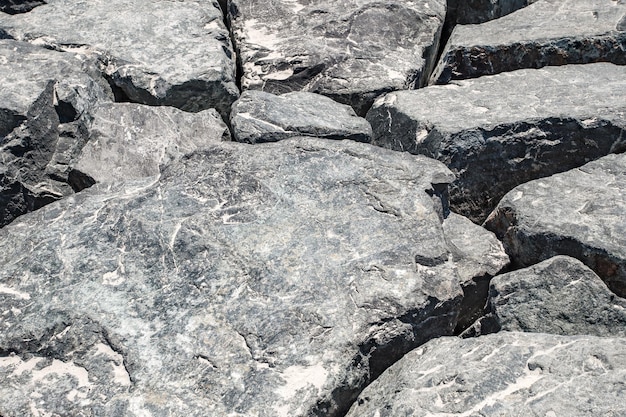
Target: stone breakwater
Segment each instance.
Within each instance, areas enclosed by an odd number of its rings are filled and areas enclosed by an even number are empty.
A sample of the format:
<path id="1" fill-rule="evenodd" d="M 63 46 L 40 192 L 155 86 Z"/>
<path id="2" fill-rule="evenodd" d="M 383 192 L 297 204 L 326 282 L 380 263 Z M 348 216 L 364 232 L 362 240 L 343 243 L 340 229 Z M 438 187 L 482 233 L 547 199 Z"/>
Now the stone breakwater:
<path id="1" fill-rule="evenodd" d="M 272 0 L 88 0 L 0 1 L 0 416 L 168 416 L 296 417 L 473 415 L 625 416 L 623 397 L 626 369 L 626 33 L 625 0 L 391 0 Z"/>

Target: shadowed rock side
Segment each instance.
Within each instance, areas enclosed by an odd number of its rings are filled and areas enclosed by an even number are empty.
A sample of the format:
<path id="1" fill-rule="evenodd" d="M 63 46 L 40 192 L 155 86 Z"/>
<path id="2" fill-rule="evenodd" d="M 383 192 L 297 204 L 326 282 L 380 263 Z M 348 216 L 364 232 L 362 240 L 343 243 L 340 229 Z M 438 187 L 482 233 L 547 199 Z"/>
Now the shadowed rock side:
<path id="1" fill-rule="evenodd" d="M 626 224 L 624 214 L 626 207 L 626 153 L 604 157 L 573 170 L 523 184 L 510 191 L 501 201 L 484 225 L 501 239 L 513 264 L 518 267 L 529 266 L 556 255 L 568 255 L 580 260 L 600 276 L 611 290 L 621 297 L 626 297 Z"/>
<path id="2" fill-rule="evenodd" d="M 390 417 L 446 415 L 480 416 L 618 416 L 626 414 L 626 406 L 622 400 L 623 384 L 626 374 L 626 339 L 585 336 L 566 337 L 556 335 L 502 332 L 498 334 L 469 339 L 445 338 L 434 340 L 410 353 L 389 369 L 362 393 L 346 417 L 364 417 L 385 416 Z"/>
<path id="3" fill-rule="evenodd" d="M 103 73 L 133 101 L 153 105 L 168 105 L 194 112 L 214 107 L 227 119 L 231 103 L 239 96 L 235 82 L 235 67 L 231 45 L 218 2 L 194 1 L 94 0 L 80 3 L 69 0 L 50 0 L 28 13 L 12 16 L 0 15 L 0 30 L 14 38 L 80 54 L 93 54 L 99 57 Z"/>
<path id="4" fill-rule="evenodd" d="M 623 151 L 626 147 L 624 131 L 626 125 L 626 67 L 606 63 L 544 68 L 537 70 L 524 70 L 456 82 L 445 86 L 433 86 L 418 90 L 390 93 L 377 101 L 366 116 L 373 128 L 375 144 L 392 149 L 428 155 L 445 163 L 459 177 L 450 187 L 450 199 L 453 210 L 479 223 L 483 221 L 506 192 L 518 185 L 531 180 L 571 169 L 612 152 Z"/>
<path id="5" fill-rule="evenodd" d="M 36 7 L 47 3 L 42 0 L 0 0 L 0 12 L 11 14 L 25 13 L 30 11 Z"/>
<path id="6" fill-rule="evenodd" d="M 306 91 L 326 95 L 342 103 L 351 105 L 359 115 L 364 116 L 376 96 L 393 90 L 415 88 L 424 85 L 433 67 L 445 14 L 445 0 L 419 0 L 407 2 L 396 1 L 352 0 L 329 1 L 279 0 L 270 2 L 258 0 L 231 0 L 229 4 L 229 18 L 235 46 L 238 52 L 242 71 L 242 89 L 258 89 L 279 94 L 291 91 Z"/>
<path id="7" fill-rule="evenodd" d="M 445 84 L 451 80 L 472 78 L 525 68 L 537 68 L 553 65 L 578 64 L 598 62 L 609 62 L 626 65 L 626 30 L 619 23 L 626 14 L 626 2 L 610 0 L 539 0 L 527 7 L 501 18 L 478 25 L 460 25 L 455 27 L 431 78 L 431 83 Z"/>
<path id="8" fill-rule="evenodd" d="M 465 0 L 448 0 L 447 4 L 448 6 L 446 20 L 452 24 L 475 24 L 482 23 L 499 18 L 529 5 L 538 0 L 473 0 L 469 1 Z"/>

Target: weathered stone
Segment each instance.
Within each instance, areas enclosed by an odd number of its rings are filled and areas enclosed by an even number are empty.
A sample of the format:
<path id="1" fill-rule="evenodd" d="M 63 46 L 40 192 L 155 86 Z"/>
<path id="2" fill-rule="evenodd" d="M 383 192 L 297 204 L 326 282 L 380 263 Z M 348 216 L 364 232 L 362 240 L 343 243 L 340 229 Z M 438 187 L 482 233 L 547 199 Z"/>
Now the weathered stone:
<path id="1" fill-rule="evenodd" d="M 556 255 L 568 255 L 580 260 L 601 277 L 612 291 L 626 298 L 626 221 L 624 215 L 626 208 L 626 154 L 617 154 L 604 157 L 576 169 L 520 185 L 506 194 L 485 223 L 486 227 L 494 232 L 501 238 L 513 264 L 518 267 L 529 266 Z"/>
<path id="2" fill-rule="evenodd" d="M 88 142 L 82 150 L 80 155 L 72 165 L 73 169 L 70 173 L 70 182 L 75 190 L 79 190 L 98 182 L 113 182 L 140 178 L 159 174 L 164 166 L 188 153 L 200 150 L 221 140 L 230 140 L 229 130 L 214 108 L 197 113 L 189 113 L 170 107 L 163 106 L 155 107 L 129 103 L 112 103 L 99 106 L 93 114 L 93 121 L 90 125 Z"/>
<path id="3" fill-rule="evenodd" d="M 445 163 L 459 177 L 450 190 L 451 208 L 477 222 L 482 222 L 505 193 L 521 183 L 571 169 L 611 152 L 618 152 L 626 149 L 626 82 L 626 67 L 605 63 L 547 68 L 536 70 L 522 70 L 413 91 L 393 92 L 377 101 L 366 117 L 373 127 L 375 144 L 393 149 L 428 155 Z"/>
<path id="4" fill-rule="evenodd" d="M 576 259 L 565 256 L 557 256 L 528 268 L 497 276 L 491 281 L 489 300 L 489 313 L 477 323 L 471 332 L 473 335 L 484 334 L 483 328 L 497 328 L 502 330 L 547 333 L 565 335 L 585 335 L 626 337 L 626 300 L 615 296 L 595 273 Z M 481 325 L 488 320 L 494 324 Z"/>
<path id="5" fill-rule="evenodd" d="M 231 103 L 239 96 L 235 82 L 235 66 L 232 56 L 232 48 L 219 6 L 217 1 L 192 1 L 96 0 L 80 3 L 70 0 L 48 0 L 46 4 L 36 8 L 27 14 L 0 16 L 0 29 L 15 39 L 26 40 L 56 49 L 83 54 L 96 54 L 102 62 L 102 69 L 114 84 L 120 88 L 133 101 L 153 105 L 168 105 L 194 112 L 215 107 L 223 116 L 227 116 Z"/>
<path id="6" fill-rule="evenodd" d="M 449 0 L 448 3 L 447 17 L 446 18 L 449 22 L 459 24 L 476 24 L 481 23 L 502 17 L 522 8 L 538 0 L 476 0 L 472 1 L 462 0 Z"/>
<path id="7" fill-rule="evenodd" d="M 0 415 L 43 413 L 78 415 L 87 406 L 97 415 L 337 416 L 345 412 L 360 390 L 402 355 L 431 338 L 452 333 L 462 294 L 441 226 L 439 189 L 454 178 L 444 165 L 436 161 L 348 141 L 329 141 L 297 138 L 260 146 L 222 141 L 172 163 L 158 176 L 120 184 L 97 185 L 23 217 L 0 231 L 0 300 L 3 310 L 0 321 Z"/>
<path id="8" fill-rule="evenodd" d="M 606 0 L 539 0 L 529 6 L 501 18 L 478 25 L 460 25 L 455 27 L 431 78 L 431 83 L 446 83 L 451 80 L 472 78 L 525 68 L 538 68 L 550 65 L 579 64 L 598 62 L 609 62 L 626 65 L 626 31 L 619 26 L 620 19 L 626 14 L 626 2 Z"/>
<path id="9" fill-rule="evenodd" d="M 250 143 L 273 142 L 297 136 L 308 136 L 331 139 L 350 139 L 362 142 L 371 142 L 372 128 L 365 119 L 358 117 L 350 106 L 340 104 L 327 97 L 313 93 L 301 92 L 293 92 L 278 96 L 273 94 L 260 91 L 249 90 L 243 92 L 239 100 L 233 105 L 231 113 L 231 123 L 234 139 L 238 141 Z"/>
<path id="10" fill-rule="evenodd" d="M 6 225 L 18 216 L 56 200 L 73 192 L 68 183 L 69 164 L 85 143 L 85 131 L 90 111 L 101 101 L 112 100 L 113 96 L 104 79 L 89 75 L 91 63 L 70 54 L 51 51 L 25 43 L 8 40 L 0 40 L 0 226 Z"/>
<path id="11" fill-rule="evenodd" d="M 46 3 L 45 1 L 41 0 L 0 0 L 0 12 L 4 12 L 10 14 L 26 13 L 36 7 Z"/>
<path id="12" fill-rule="evenodd" d="M 291 91 L 306 91 L 327 95 L 339 102 L 351 105 L 359 115 L 364 115 L 376 97 L 388 91 L 424 86 L 433 67 L 445 13 L 445 0 L 416 0 L 406 1 L 344 0 L 331 2 L 319 0 L 278 0 L 271 2 L 256 0 L 231 0 L 229 4 L 229 17 L 235 44 L 242 67 L 242 89 L 260 89 L 273 93 L 283 93 Z"/>
<path id="13" fill-rule="evenodd" d="M 422 417 L 436 415 L 490 416 L 618 416 L 626 414 L 626 407 L 623 397 L 626 374 L 626 338 L 603 338 L 591 336 L 555 336 L 557 335 L 502 332 L 498 334 L 477 338 L 465 339 L 447 337 L 434 340 L 408 354 L 389 369 L 362 393 L 346 417 L 403 416 Z"/>

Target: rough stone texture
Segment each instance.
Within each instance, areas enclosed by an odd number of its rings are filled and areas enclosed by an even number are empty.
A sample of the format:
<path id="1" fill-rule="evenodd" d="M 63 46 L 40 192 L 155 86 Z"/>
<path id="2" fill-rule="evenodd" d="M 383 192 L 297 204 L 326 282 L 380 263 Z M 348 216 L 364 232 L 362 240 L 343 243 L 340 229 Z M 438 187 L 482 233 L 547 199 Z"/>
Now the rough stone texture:
<path id="1" fill-rule="evenodd" d="M 350 106 L 340 104 L 327 97 L 312 93 L 302 92 L 293 92 L 278 96 L 273 94 L 260 91 L 249 90 L 243 92 L 239 100 L 233 105 L 231 113 L 231 123 L 234 139 L 238 141 L 250 143 L 273 142 L 297 136 L 308 136 L 331 139 L 350 139 L 362 142 L 371 142 L 372 128 L 365 119 L 358 117 Z"/>
<path id="2" fill-rule="evenodd" d="M 626 338 L 602 338 L 591 336 L 555 336 L 557 335 L 502 332 L 498 334 L 473 339 L 439 338 L 411 352 L 389 369 L 362 393 L 346 417 L 403 416 L 422 417 L 436 415 L 488 416 L 620 416 L 626 414 L 626 406 L 623 400 L 626 371 Z"/>
<path id="3" fill-rule="evenodd" d="M 106 81 L 97 75 L 88 75 L 96 69 L 89 60 L 82 60 L 72 54 L 51 51 L 25 43 L 8 40 L 0 40 L 0 226 L 6 225 L 18 216 L 47 204 L 73 192 L 68 183 L 69 165 L 85 143 L 85 130 L 90 112 L 99 101 L 111 100 L 113 96 Z"/>
<path id="4" fill-rule="evenodd" d="M 24 13 L 28 12 L 36 7 L 46 3 L 45 1 L 41 0 L 0 0 L 0 12 L 4 12 L 9 14 L 13 14 Z"/>
<path id="5" fill-rule="evenodd" d="M 438 161 L 348 141 L 329 141 L 298 138 L 261 146 L 222 142 L 169 165 L 160 176 L 116 185 L 97 185 L 23 217 L 0 231 L 0 302 L 5 308 L 0 320 L 0 415 L 43 414 L 77 415 L 87 407 L 96 415 L 336 416 L 344 413 L 362 388 L 402 355 L 433 337 L 453 332 L 462 294 L 441 226 L 441 189 L 454 176 Z"/>
<path id="6" fill-rule="evenodd" d="M 231 103 L 239 96 L 235 82 L 235 66 L 232 55 L 232 48 L 219 6 L 217 1 L 113 0 L 94 0 L 78 3 L 72 0 L 49 0 L 44 4 L 25 14 L 0 16 L 0 29 L 13 38 L 46 45 L 51 48 L 85 54 L 96 54 L 101 61 L 102 69 L 116 86 L 133 101 L 153 105 L 169 105 L 193 112 L 215 107 L 222 115 L 227 116 Z"/>
<path id="7" fill-rule="evenodd" d="M 611 62 L 617 64 L 626 64 L 626 32 L 619 24 L 621 18 L 626 15 L 626 0 L 539 0 L 529 6 L 501 18 L 478 25 L 459 25 L 454 29 L 431 78 L 431 83 L 446 83 L 451 80 L 472 78 L 525 68 L 538 68 L 550 65 L 579 64 L 597 62 Z"/>
<path id="8" fill-rule="evenodd" d="M 414 88 L 424 85 L 433 67 L 445 14 L 445 0 L 378 1 L 372 0 L 342 0 L 330 2 L 321 0 L 276 0 L 269 3 L 263 0 L 231 0 L 229 4 L 229 15 L 234 41 L 243 70 L 242 89 L 260 89 L 273 93 L 283 93 L 291 91 L 306 91 L 327 95 L 342 103 L 351 105 L 359 115 L 364 115 L 375 98 L 381 94 L 393 90 Z"/>
<path id="9" fill-rule="evenodd" d="M 415 91 L 393 92 L 377 101 L 366 117 L 373 127 L 375 144 L 393 149 L 428 155 L 445 163 L 459 177 L 450 190 L 450 201 L 453 209 L 477 222 L 482 222 L 506 192 L 521 183 L 577 167 L 593 159 L 625 149 L 626 107 L 626 67 L 605 63 L 547 68 L 536 70 L 521 70 L 473 80 L 467 80 L 444 86 L 433 86 Z"/>
<path id="10" fill-rule="evenodd" d="M 557 256 L 528 268 L 497 276 L 491 281 L 489 300 L 489 314 L 479 320 L 470 332 L 474 335 L 485 334 L 484 329 L 498 328 L 502 330 L 547 333 L 565 335 L 575 335 L 582 334 L 600 336 L 626 337 L 626 300 L 615 296 L 595 273 L 579 261 L 568 256 Z"/>
<path id="11" fill-rule="evenodd" d="M 456 24 L 476 24 L 481 23 L 502 17 L 522 8 L 538 0 L 475 0 L 471 1 L 463 0 L 448 0 L 447 21 Z"/>
<path id="12" fill-rule="evenodd" d="M 521 185 L 506 194 L 485 223 L 486 227 L 494 232 L 501 238 L 513 264 L 519 267 L 528 266 L 556 255 L 569 255 L 582 261 L 601 277 L 612 291 L 626 298 L 626 221 L 624 215 L 626 208 L 626 154 L 606 156 L 576 169 Z"/>
<path id="13" fill-rule="evenodd" d="M 93 120 L 89 128 L 89 140 L 72 166 L 70 174 L 70 182 L 75 190 L 79 190 L 98 182 L 114 182 L 158 175 L 164 166 L 188 153 L 200 150 L 221 140 L 230 140 L 229 130 L 214 108 L 197 113 L 187 113 L 172 107 L 154 107 L 129 103 L 112 103 L 99 106 L 93 114 Z"/>

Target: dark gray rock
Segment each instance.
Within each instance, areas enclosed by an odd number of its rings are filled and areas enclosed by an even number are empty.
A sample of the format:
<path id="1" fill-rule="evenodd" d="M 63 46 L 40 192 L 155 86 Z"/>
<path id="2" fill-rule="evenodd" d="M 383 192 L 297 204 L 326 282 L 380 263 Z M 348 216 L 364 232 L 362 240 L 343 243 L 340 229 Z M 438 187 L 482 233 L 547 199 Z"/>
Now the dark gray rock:
<path id="1" fill-rule="evenodd" d="M 190 1 L 96 0 L 80 3 L 70 0 L 50 0 L 26 14 L 0 16 L 0 30 L 17 39 L 45 45 L 55 49 L 99 56 L 103 70 L 110 79 L 130 100 L 151 105 L 168 105 L 194 112 L 214 107 L 226 118 L 231 104 L 239 96 L 235 82 L 235 67 L 230 40 L 217 1 Z"/>
<path id="2" fill-rule="evenodd" d="M 502 17 L 522 8 L 538 0 L 475 0 L 471 1 L 463 0 L 449 0 L 448 3 L 447 17 L 446 18 L 449 22 L 457 24 L 476 24 L 481 23 Z"/>
<path id="3" fill-rule="evenodd" d="M 605 63 L 576 66 L 548 67 L 537 70 L 523 70 L 470 80 L 461 81 L 445 86 L 433 86 L 415 91 L 394 92 L 378 100 L 366 117 L 373 127 L 375 144 L 393 149 L 428 155 L 445 163 L 459 177 L 449 190 L 452 209 L 478 222 L 482 222 L 506 192 L 521 183 L 571 169 L 609 153 L 625 150 L 626 106 L 626 67 Z"/>
<path id="4" fill-rule="evenodd" d="M 579 168 L 521 185 L 507 193 L 484 224 L 501 238 L 513 264 L 518 267 L 529 266 L 556 255 L 568 255 L 580 260 L 601 277 L 612 291 L 622 297 L 626 297 L 626 223 L 624 215 L 626 208 L 626 154 L 606 156 Z"/>
<path id="5" fill-rule="evenodd" d="M 330 2 L 321 0 L 277 0 L 270 3 L 260 0 L 230 0 L 229 14 L 235 46 L 242 64 L 242 89 L 259 89 L 277 94 L 293 91 L 306 91 L 327 95 L 339 102 L 351 105 L 359 115 L 364 115 L 375 98 L 381 94 L 394 90 L 414 88 L 424 85 L 433 67 L 445 14 L 445 0 L 418 0 L 406 2 L 396 0 L 385 2 L 373 0 L 343 0 Z"/>
<path id="6" fill-rule="evenodd" d="M 470 333 L 474 335 L 485 334 L 484 330 L 494 327 L 502 330 L 547 333 L 565 335 L 575 335 L 582 334 L 600 336 L 626 337 L 626 300 L 615 296 L 595 273 L 579 261 L 568 256 L 557 256 L 527 268 L 497 276 L 491 281 L 489 300 L 489 313 L 477 323 Z M 495 322 L 483 325 L 487 320 Z"/>
<path id="7" fill-rule="evenodd" d="M 0 300 L 3 307 L 0 322 L 0 415 L 46 414 L 79 415 L 87 406 L 94 415 L 215 416 L 335 416 L 343 414 L 361 389 L 406 352 L 432 338 L 453 332 L 462 294 L 442 228 L 438 191 L 454 178 L 444 165 L 428 158 L 399 153 L 349 141 L 329 141 L 297 138 L 258 146 L 223 141 L 168 165 L 161 175 L 124 183 L 99 184 L 28 215 L 0 230 Z"/>
<path id="8" fill-rule="evenodd" d="M 88 75 L 95 69 L 89 61 L 79 59 L 72 54 L 51 51 L 25 43 L 8 40 L 0 40 L 0 226 L 6 225 L 18 216 L 47 204 L 73 192 L 68 183 L 69 167 L 72 160 L 80 151 L 86 140 L 85 130 L 89 120 L 89 114 L 98 102 L 112 100 L 113 96 L 105 80 L 97 76 Z"/>
<path id="9" fill-rule="evenodd" d="M 46 3 L 45 1 L 41 0 L 0 0 L 0 12 L 4 12 L 9 14 L 13 14 L 24 13 L 28 12 L 36 7 Z"/>
<path id="10" fill-rule="evenodd" d="M 472 78 L 525 68 L 538 68 L 550 65 L 579 64 L 597 62 L 609 62 L 626 65 L 626 31 L 619 26 L 620 19 L 626 14 L 626 3 L 622 0 L 539 0 L 529 6 L 501 18 L 478 25 L 460 25 L 455 27 L 431 78 L 431 83 L 446 83 L 451 80 Z"/>
<path id="11" fill-rule="evenodd" d="M 620 416 L 626 414 L 626 406 L 623 400 L 624 382 L 626 375 L 626 338 L 603 338 L 591 336 L 555 336 L 557 335 L 502 332 L 498 334 L 472 339 L 438 338 L 411 352 L 389 369 L 362 393 L 346 417 L 403 416 L 423 417 L 437 415 L 482 416 Z"/>
<path id="12" fill-rule="evenodd" d="M 297 136 L 308 136 L 331 139 L 348 139 L 364 142 L 371 142 L 372 128 L 365 119 L 358 117 L 350 106 L 340 104 L 327 97 L 312 93 L 302 92 L 293 92 L 278 96 L 273 94 L 260 91 L 249 90 L 243 92 L 239 100 L 233 104 L 231 115 L 231 123 L 234 139 L 238 141 L 250 143 L 273 142 Z"/>

